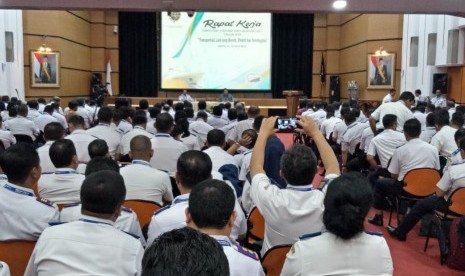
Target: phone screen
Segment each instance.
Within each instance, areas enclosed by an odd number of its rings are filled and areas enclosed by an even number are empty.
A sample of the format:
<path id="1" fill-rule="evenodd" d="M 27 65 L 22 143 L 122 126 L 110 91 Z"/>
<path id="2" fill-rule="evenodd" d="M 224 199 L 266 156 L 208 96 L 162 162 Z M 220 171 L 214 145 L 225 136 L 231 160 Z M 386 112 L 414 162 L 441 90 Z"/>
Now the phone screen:
<path id="1" fill-rule="evenodd" d="M 279 117 L 276 121 L 275 128 L 276 128 L 281 132 L 291 132 L 296 128 L 298 127 L 296 123 L 297 119 L 296 117 L 290 117 L 292 118 L 284 117 Z"/>

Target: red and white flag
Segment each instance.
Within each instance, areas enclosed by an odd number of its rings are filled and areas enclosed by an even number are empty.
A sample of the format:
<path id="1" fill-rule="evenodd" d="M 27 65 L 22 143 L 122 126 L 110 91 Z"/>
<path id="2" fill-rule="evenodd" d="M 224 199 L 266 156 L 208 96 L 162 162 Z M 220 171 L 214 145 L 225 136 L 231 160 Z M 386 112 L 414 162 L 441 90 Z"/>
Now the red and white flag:
<path id="1" fill-rule="evenodd" d="M 110 60 L 108 60 L 106 70 L 106 88 L 110 96 L 114 95 L 113 94 L 112 92 L 111 77 L 111 69 Z"/>

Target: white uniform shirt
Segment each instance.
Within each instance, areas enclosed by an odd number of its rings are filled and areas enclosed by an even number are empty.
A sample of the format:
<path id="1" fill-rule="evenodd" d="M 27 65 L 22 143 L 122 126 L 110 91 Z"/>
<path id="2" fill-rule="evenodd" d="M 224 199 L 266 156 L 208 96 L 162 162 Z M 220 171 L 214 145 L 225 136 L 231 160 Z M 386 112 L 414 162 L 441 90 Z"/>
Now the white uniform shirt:
<path id="1" fill-rule="evenodd" d="M 67 121 L 65 117 L 66 116 L 64 116 L 58 112 L 54 111 L 56 112 L 53 112 L 52 116 L 56 118 L 58 122 L 62 125 L 64 129 L 67 129 L 68 127 Z"/>
<path id="2" fill-rule="evenodd" d="M 78 115 L 82 117 L 84 119 L 85 129 L 87 129 L 89 128 L 91 123 L 92 123 L 92 117 L 85 108 L 86 107 L 78 107 L 77 112 L 76 110 L 76 115 Z"/>
<path id="3" fill-rule="evenodd" d="M 16 144 L 16 139 L 12 132 L 10 131 L 0 129 L 0 139 L 3 144 L 5 148 L 6 149 L 11 146 L 11 145 Z"/>
<path id="4" fill-rule="evenodd" d="M 360 143 L 363 130 L 365 129 L 367 125 L 363 123 L 355 122 L 348 126 L 346 131 L 342 137 L 341 146 L 342 151 L 347 151 L 351 154 L 352 154 L 356 151 L 357 147 Z"/>
<path id="5" fill-rule="evenodd" d="M 193 134 L 188 135 L 190 136 L 185 137 L 181 137 L 180 139 L 185 146 L 186 146 L 187 150 L 198 150 L 200 151 L 203 146 L 203 144 L 200 138 Z"/>
<path id="6" fill-rule="evenodd" d="M 312 108 L 310 108 L 308 109 L 301 114 L 301 116 L 309 116 L 315 112 Z"/>
<path id="7" fill-rule="evenodd" d="M 205 144 L 207 139 L 207 135 L 210 130 L 214 129 L 213 127 L 206 123 L 201 119 L 197 119 L 199 120 L 194 121 L 189 124 L 189 131 L 199 137 L 201 138 L 202 144 Z"/>
<path id="8" fill-rule="evenodd" d="M 371 140 L 367 154 L 373 156 L 378 156 L 380 161 L 381 168 L 387 168 L 388 163 L 394 152 L 397 148 L 405 144 L 406 142 L 404 134 L 398 132 L 391 129 L 386 129 Z"/>
<path id="9" fill-rule="evenodd" d="M 270 184 L 269 178 L 264 174 L 258 174 L 253 177 L 250 191 L 250 195 L 253 201 L 265 219 L 265 237 L 261 253 L 262 257 L 267 250 L 277 245 L 288 244 L 292 244 L 298 240 L 299 236 L 309 232 L 316 232 L 320 231 L 324 228 L 322 218 L 324 207 L 323 203 L 324 197 L 323 192 L 313 189 L 311 184 L 304 186 L 294 186 L 288 184 L 286 189 L 281 189 L 274 185 Z"/>
<path id="10" fill-rule="evenodd" d="M 38 148 L 37 149 L 38 154 L 39 156 L 42 173 L 52 173 L 56 171 L 56 169 L 52 162 L 50 157 L 49 154 L 49 150 L 51 146 L 55 141 L 46 141 L 46 143 L 42 146 Z"/>
<path id="11" fill-rule="evenodd" d="M 450 196 L 453 192 L 459 188 L 465 187 L 465 162 L 461 161 L 463 162 L 456 164 L 452 164 L 444 173 L 441 179 L 437 184 L 438 188 L 445 192 L 445 199 L 448 200 Z"/>
<path id="12" fill-rule="evenodd" d="M 0 189 L 0 225 L 1 229 L 0 234 L 0 241 L 11 240 L 37 240 L 45 228 L 49 226 L 49 222 L 59 222 L 59 213 L 55 205 L 45 199 L 37 198 L 34 195 L 33 190 L 22 187 L 6 182 L 5 181 Z"/>
<path id="13" fill-rule="evenodd" d="M 444 126 L 432 137 L 431 141 L 431 145 L 435 146 L 438 150 L 440 155 L 447 157 L 451 157 L 452 152 L 456 151 L 457 145 L 454 139 L 454 136 L 457 130 L 457 129 L 451 127 L 447 125 L 445 126 Z"/>
<path id="14" fill-rule="evenodd" d="M 344 121 L 341 120 L 341 121 L 335 124 L 333 131 L 333 140 L 335 137 L 337 145 L 338 144 L 341 144 L 343 136 L 347 129 L 347 126 Z"/>
<path id="15" fill-rule="evenodd" d="M 241 155 L 243 155 L 242 162 L 240 167 L 239 180 L 241 181 L 245 181 L 247 178 L 247 176 L 250 172 L 250 162 L 253 150 L 247 150 Z"/>
<path id="16" fill-rule="evenodd" d="M 157 204 L 163 205 L 162 198 L 166 201 L 172 201 L 173 199 L 171 183 L 170 179 L 167 173 L 151 167 L 148 162 L 141 160 L 133 160 L 131 165 L 121 168 L 120 173 L 124 180 L 126 188 L 126 200 L 144 200 L 159 203 Z"/>
<path id="17" fill-rule="evenodd" d="M 187 149 L 183 143 L 174 139 L 169 134 L 159 133 L 151 140 L 152 144 L 152 149 L 155 151 L 150 161 L 151 166 L 155 168 L 169 173 L 170 176 L 174 176 L 176 169 L 177 161 L 179 157 L 183 152 L 187 151 Z"/>
<path id="18" fill-rule="evenodd" d="M 431 168 L 439 170 L 440 168 L 438 151 L 435 147 L 431 145 L 426 143 L 418 138 L 409 140 L 402 146 L 396 149 L 393 154 L 392 159 L 388 168 L 389 173 L 398 174 L 398 180 L 402 181 L 406 173 L 411 170 L 418 168 Z"/>
<path id="19" fill-rule="evenodd" d="M 34 121 L 35 118 L 41 115 L 41 114 L 38 110 L 34 109 L 28 108 L 28 112 L 27 119 L 30 119 L 28 120 Z"/>
<path id="20" fill-rule="evenodd" d="M 342 122 L 342 120 L 338 118 L 333 116 L 323 121 L 321 124 L 320 130 L 324 136 L 328 139 L 330 138 L 331 133 L 333 133 L 334 128 L 337 123 Z"/>
<path id="21" fill-rule="evenodd" d="M 220 116 L 216 116 L 214 115 L 210 117 L 209 116 L 207 123 L 213 127 L 213 128 L 218 129 L 223 127 L 227 125 L 228 123 L 228 121 L 224 119 Z"/>
<path id="22" fill-rule="evenodd" d="M 252 129 L 253 129 L 253 126 L 254 118 L 248 118 L 248 119 L 238 122 L 236 125 L 230 132 L 226 138 L 226 141 L 230 140 L 233 141 L 239 141 L 242 136 L 242 134 L 245 130 Z"/>
<path id="23" fill-rule="evenodd" d="M 203 151 L 208 155 L 209 155 L 213 165 L 212 170 L 217 171 L 223 166 L 229 164 L 233 165 L 237 167 L 236 162 L 233 156 L 228 153 L 221 148 L 217 146 L 212 146 L 207 149 Z"/>
<path id="24" fill-rule="evenodd" d="M 90 158 L 88 150 L 88 145 L 93 141 L 97 139 L 97 137 L 88 134 L 85 130 L 81 129 L 76 129 L 69 135 L 64 138 L 73 141 L 77 154 L 79 162 L 86 162 L 90 161 Z"/>
<path id="25" fill-rule="evenodd" d="M 58 122 L 58 120 L 53 116 L 47 113 L 43 113 L 45 114 L 41 114 L 41 115 L 34 118 L 33 121 L 35 125 L 39 130 L 43 132 L 46 125 L 53 122 Z"/>
<path id="26" fill-rule="evenodd" d="M 223 127 L 219 129 L 221 130 L 225 133 L 225 137 L 228 137 L 230 132 L 232 131 L 232 130 L 237 124 L 238 123 L 237 120 L 232 120 L 234 121 L 229 121 L 229 123 Z"/>
<path id="27" fill-rule="evenodd" d="M 304 275 L 308 276 L 313 275 L 393 275 L 393 263 L 391 257 L 389 248 L 384 238 L 380 236 L 362 233 L 349 240 L 344 240 L 328 232 L 324 232 L 323 234 L 298 241 L 293 246 L 286 259 L 281 275 L 285 276 L 292 275 Z"/>
<path id="28" fill-rule="evenodd" d="M 108 146 L 110 155 L 113 159 L 114 158 L 121 140 L 121 135 L 113 128 L 110 125 L 102 123 L 99 123 L 98 125 L 94 127 L 87 130 L 85 132 L 100 139 L 105 140 Z"/>
<path id="29" fill-rule="evenodd" d="M 420 121 L 422 127 L 422 131 L 426 129 L 426 120 L 427 114 L 423 113 L 419 111 L 415 111 L 413 114 L 416 119 Z"/>
<path id="30" fill-rule="evenodd" d="M 431 99 L 431 103 L 435 105 L 436 108 L 443 108 L 447 107 L 447 101 L 445 97 L 443 96 L 440 97 L 436 96 L 432 98 Z"/>
<path id="31" fill-rule="evenodd" d="M 366 153 L 367 153 L 371 142 L 374 137 L 374 134 L 372 130 L 368 125 L 363 131 L 362 134 L 360 144 L 360 149 L 361 149 Z"/>
<path id="32" fill-rule="evenodd" d="M 182 102 L 186 101 L 191 102 L 193 101 L 192 97 L 188 94 L 181 94 L 178 98 L 179 101 Z"/>
<path id="33" fill-rule="evenodd" d="M 430 143 L 432 139 L 432 138 L 437 132 L 435 127 L 426 127 L 424 131 L 420 134 L 420 139 L 427 143 Z"/>
<path id="34" fill-rule="evenodd" d="M 123 155 L 127 155 L 130 151 L 130 143 L 133 138 L 139 135 L 141 135 L 145 136 L 151 140 L 154 136 L 145 130 L 143 127 L 139 126 L 135 126 L 134 128 L 122 136 L 121 139 L 119 147 L 119 152 Z"/>
<path id="35" fill-rule="evenodd" d="M 231 244 L 227 236 L 211 235 L 223 248 L 225 254 L 228 260 L 230 272 L 230 276 L 265 276 L 263 269 L 259 260 L 258 255 L 254 252 L 244 248 L 240 246 L 235 246 Z"/>
<path id="36" fill-rule="evenodd" d="M 83 215 L 81 220 L 67 223 L 51 227 L 43 232 L 35 247 L 26 269 L 25 275 L 116 275 L 140 275 L 141 271 L 141 262 L 144 252 L 142 245 L 137 239 L 115 228 L 112 221 Z"/>
<path id="37" fill-rule="evenodd" d="M 120 135 L 123 135 L 132 130 L 133 128 L 132 124 L 131 124 L 125 120 L 121 120 L 118 125 L 116 129 L 116 131 L 120 133 Z"/>
<path id="38" fill-rule="evenodd" d="M 383 98 L 382 103 L 387 103 L 392 102 L 392 97 L 390 93 L 389 93 Z"/>
<path id="39" fill-rule="evenodd" d="M 410 109 L 407 108 L 402 100 L 398 100 L 400 101 L 383 104 L 376 109 L 371 115 L 377 122 L 376 126 L 377 129 L 383 129 L 382 121 L 383 117 L 387 114 L 393 114 L 397 116 L 398 127 L 397 128 L 398 131 L 402 131 L 404 123 L 408 120 L 414 118 L 414 116 Z"/>
<path id="40" fill-rule="evenodd" d="M 308 116 L 312 118 L 317 124 L 319 126 L 321 126 L 322 122 L 325 121 L 326 117 L 326 111 L 322 109 L 320 109 L 314 112 L 309 115 Z"/>
<path id="41" fill-rule="evenodd" d="M 75 170 L 68 168 L 58 168 L 54 173 L 50 174 L 43 174 L 38 182 L 38 191 L 40 196 L 46 198 L 51 201 L 58 204 L 66 204 L 80 202 L 80 189 L 85 178 L 85 176 L 79 173 Z"/>
<path id="42" fill-rule="evenodd" d="M 136 213 L 129 208 L 123 207 L 120 215 L 115 222 L 114 227 L 120 230 L 131 234 L 140 238 L 141 243 L 145 246 L 146 242 L 143 236 L 139 221 Z M 81 203 L 71 204 L 65 205 L 61 211 L 60 216 L 60 222 L 67 222 L 76 221 L 80 219 L 81 215 Z"/>
<path id="43" fill-rule="evenodd" d="M 146 131 L 153 135 L 154 135 L 158 132 L 157 131 L 155 127 L 155 123 L 157 121 L 153 118 L 148 118 L 146 126 Z"/>
<path id="44" fill-rule="evenodd" d="M 27 135 L 31 137 L 33 141 L 35 140 L 37 135 L 39 134 L 39 130 L 32 121 L 31 121 L 24 117 L 18 115 L 16 118 L 13 118 L 8 120 L 4 123 L 4 127 L 5 129 L 10 131 L 15 135 L 19 134 L 20 135 Z"/>
<path id="45" fill-rule="evenodd" d="M 156 238 L 164 233 L 174 229 L 182 228 L 186 226 L 186 221 L 185 210 L 188 206 L 189 194 L 183 194 L 176 197 L 171 205 L 165 207 L 154 213 L 149 226 L 147 243 L 148 247 Z M 234 244 L 239 235 L 246 234 L 247 228 L 245 216 L 242 210 L 236 201 L 234 212 L 236 210 L 237 215 L 230 237 L 231 240 Z"/>

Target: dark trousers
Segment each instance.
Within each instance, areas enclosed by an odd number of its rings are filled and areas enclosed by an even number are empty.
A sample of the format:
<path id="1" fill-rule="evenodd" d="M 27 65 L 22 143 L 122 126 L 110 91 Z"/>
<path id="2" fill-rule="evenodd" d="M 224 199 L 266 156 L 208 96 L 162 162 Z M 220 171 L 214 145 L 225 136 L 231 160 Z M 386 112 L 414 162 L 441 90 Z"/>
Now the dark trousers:
<path id="1" fill-rule="evenodd" d="M 433 196 L 428 197 L 418 201 L 409 213 L 405 217 L 400 224 L 397 229 L 398 233 L 402 235 L 407 234 L 418 222 L 424 215 L 431 213 L 436 210 L 442 212 L 446 212 L 448 207 L 447 201 L 442 197 L 438 197 L 433 195 Z"/>
<path id="2" fill-rule="evenodd" d="M 374 188 L 376 184 L 376 182 L 379 178 L 381 176 L 386 178 L 390 178 L 391 176 L 388 170 L 384 168 L 378 168 L 377 170 L 372 172 L 368 175 L 368 179 L 370 182 L 372 188 Z"/>
<path id="3" fill-rule="evenodd" d="M 403 183 L 393 179 L 383 178 L 385 179 L 380 179 L 376 180 L 374 188 L 374 201 L 373 208 L 380 210 L 389 210 L 390 208 L 389 202 L 388 202 L 386 197 L 393 195 L 399 195 L 403 193 Z"/>

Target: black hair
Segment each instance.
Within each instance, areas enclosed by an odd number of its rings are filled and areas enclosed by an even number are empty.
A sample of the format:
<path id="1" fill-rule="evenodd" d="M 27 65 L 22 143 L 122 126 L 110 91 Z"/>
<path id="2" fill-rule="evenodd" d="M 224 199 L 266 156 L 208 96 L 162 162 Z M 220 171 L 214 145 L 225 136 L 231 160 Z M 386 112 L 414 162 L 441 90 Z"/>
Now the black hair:
<path id="1" fill-rule="evenodd" d="M 458 112 L 462 112 L 462 114 L 465 114 L 465 106 L 463 105 L 459 105 L 457 106 L 456 107 L 456 111 Z"/>
<path id="2" fill-rule="evenodd" d="M 246 147 L 250 149 L 254 147 L 257 139 L 258 137 L 258 132 L 254 129 L 247 129 L 242 132 L 241 137 L 243 137 L 245 135 L 249 136 L 251 139 L 251 143 Z"/>
<path id="3" fill-rule="evenodd" d="M 183 110 L 185 105 L 183 104 L 185 103 L 179 102 L 175 104 L 174 109 L 175 111 L 179 111 Z"/>
<path id="4" fill-rule="evenodd" d="M 415 94 L 420 94 L 421 96 L 421 90 L 420 89 L 416 89 L 415 92 Z"/>
<path id="5" fill-rule="evenodd" d="M 465 129 L 461 128 L 456 131 L 454 135 L 454 139 L 456 142 L 457 143 L 462 139 L 465 137 Z"/>
<path id="6" fill-rule="evenodd" d="M 7 107 L 8 112 L 8 116 L 11 117 L 16 117 L 18 115 L 17 108 L 16 104 L 10 103 L 9 103 Z"/>
<path id="7" fill-rule="evenodd" d="M 98 156 L 103 157 L 107 156 L 109 152 L 109 148 L 105 140 L 99 139 L 97 139 L 88 144 L 88 152 L 91 159 L 96 157 Z"/>
<path id="8" fill-rule="evenodd" d="M 409 91 L 405 91 L 399 96 L 399 100 L 406 101 L 408 100 L 413 101 L 415 100 L 415 97 L 413 93 Z"/>
<path id="9" fill-rule="evenodd" d="M 177 124 L 179 120 L 184 119 L 182 120 L 187 120 L 187 115 L 185 111 L 183 110 L 179 110 L 175 112 L 174 120 L 176 123 Z"/>
<path id="10" fill-rule="evenodd" d="M 139 102 L 139 108 L 145 110 L 149 108 L 149 104 L 147 100 L 145 99 L 141 99 Z"/>
<path id="11" fill-rule="evenodd" d="M 343 117 L 346 124 L 347 125 L 348 125 L 356 121 L 357 117 L 356 115 L 356 111 L 354 110 L 352 110 L 348 112 L 343 116 L 345 117 Z"/>
<path id="12" fill-rule="evenodd" d="M 345 107 L 343 106 L 340 111 L 340 114 L 343 119 L 349 114 L 351 110 L 350 111 L 350 107 Z"/>
<path id="13" fill-rule="evenodd" d="M 261 127 L 261 125 L 263 121 L 263 119 L 264 119 L 266 118 L 262 115 L 257 116 L 254 120 L 254 121 L 252 125 L 255 130 L 259 131 Z"/>
<path id="14" fill-rule="evenodd" d="M 462 138 L 459 142 L 459 147 L 460 149 L 465 151 L 465 138 Z"/>
<path id="15" fill-rule="evenodd" d="M 28 113 L 28 109 L 27 105 L 23 104 L 19 104 L 17 107 L 17 114 L 22 116 L 25 117 L 26 117 Z"/>
<path id="16" fill-rule="evenodd" d="M 217 129 L 213 129 L 209 131 L 207 135 L 207 142 L 209 146 L 216 146 L 223 147 L 225 142 L 225 133 L 221 130 Z"/>
<path id="17" fill-rule="evenodd" d="M 84 118 L 79 115 L 75 115 L 71 116 L 68 120 L 68 123 L 73 125 L 75 126 L 79 126 L 84 127 L 85 123 Z"/>
<path id="18" fill-rule="evenodd" d="M 243 112 L 238 112 L 237 117 L 237 121 L 239 122 L 245 120 L 249 119 L 248 118 L 247 114 Z M 261 116 L 256 116 L 259 117 Z"/>
<path id="19" fill-rule="evenodd" d="M 51 122 L 46 125 L 44 129 L 44 137 L 46 140 L 55 141 L 59 139 L 63 138 L 64 134 L 65 134 L 65 130 L 61 124 L 57 122 Z"/>
<path id="20" fill-rule="evenodd" d="M 371 189 L 368 180 L 358 173 L 347 173 L 335 179 L 330 183 L 324 199 L 324 203 L 325 209 L 323 213 L 323 222 L 327 230 L 337 236 L 345 240 L 353 238 L 364 230 L 364 220 L 373 203 L 373 198 Z"/>
<path id="21" fill-rule="evenodd" d="M 101 107 L 99 110 L 97 117 L 99 122 L 102 123 L 111 123 L 113 116 L 113 112 L 111 108 L 107 107 Z"/>
<path id="22" fill-rule="evenodd" d="M 123 178 L 120 174 L 110 170 L 102 170 L 88 175 L 82 183 L 80 195 L 81 197 L 82 209 L 87 211 L 99 214 L 113 214 L 121 206 L 125 199 L 126 195 L 126 190 Z"/>
<path id="23" fill-rule="evenodd" d="M 198 102 L 198 109 L 201 110 L 205 110 L 207 105 L 206 106 L 206 102 L 203 100 L 202 100 Z"/>
<path id="24" fill-rule="evenodd" d="M 421 132 L 421 124 L 417 119 L 413 118 L 408 120 L 404 123 L 403 129 L 405 134 L 412 138 L 416 138 L 420 136 Z"/>
<path id="25" fill-rule="evenodd" d="M 18 143 L 11 146 L 3 152 L 0 156 L 0 166 L 10 182 L 22 182 L 26 180 L 29 174 L 33 168 L 39 166 L 40 160 L 38 154 L 32 145 L 28 143 Z"/>
<path id="26" fill-rule="evenodd" d="M 173 106 L 173 100 L 171 99 L 167 99 L 166 101 L 166 105 L 167 103 L 170 107 Z"/>
<path id="27" fill-rule="evenodd" d="M 446 125 L 449 125 L 450 116 L 448 111 L 444 109 L 438 109 L 436 110 L 435 111 L 435 125 L 437 125 L 440 127 L 442 127 Z"/>
<path id="28" fill-rule="evenodd" d="M 36 100 L 30 100 L 28 101 L 27 102 L 27 106 L 32 109 L 36 109 L 37 111 L 39 104 Z"/>
<path id="29" fill-rule="evenodd" d="M 227 224 L 234 210 L 235 204 L 235 196 L 233 190 L 225 182 L 214 179 L 208 179 L 197 184 L 190 193 L 189 200 L 189 211 L 192 217 L 194 224 L 200 229 L 204 228 L 223 229 Z"/>
<path id="30" fill-rule="evenodd" d="M 144 116 L 137 115 L 132 118 L 132 122 L 133 126 L 135 126 L 147 124 L 147 118 L 145 114 L 144 115 Z"/>
<path id="31" fill-rule="evenodd" d="M 155 127 L 159 133 L 166 133 L 170 132 L 170 130 L 174 123 L 173 117 L 168 113 L 159 113 L 161 114 L 157 115 L 155 123 Z"/>
<path id="32" fill-rule="evenodd" d="M 204 180 L 211 178 L 212 162 L 210 158 L 206 153 L 199 151 L 194 150 L 190 150 L 181 154 L 177 161 L 177 175 L 181 182 L 184 187 L 193 188 L 197 184 Z"/>
<path id="33" fill-rule="evenodd" d="M 63 168 L 68 166 L 72 163 L 73 157 L 77 155 L 76 153 L 76 149 L 72 140 L 66 139 L 57 139 L 50 147 L 49 152 L 49 156 L 53 164 L 57 168 Z"/>
<path id="34" fill-rule="evenodd" d="M 225 104 L 224 102 L 224 108 L 228 110 L 232 107 L 230 102 L 226 102 Z"/>
<path id="35" fill-rule="evenodd" d="M 83 107 L 85 104 L 85 99 L 83 98 L 77 98 L 76 101 L 78 106 Z"/>
<path id="36" fill-rule="evenodd" d="M 151 118 L 156 118 L 158 115 L 159 114 L 161 113 L 161 109 L 157 107 L 152 107 L 148 109 L 149 113 Z"/>
<path id="37" fill-rule="evenodd" d="M 46 105 L 48 106 L 45 106 L 43 111 L 46 113 L 51 114 L 49 115 L 53 114 L 54 110 L 54 108 L 50 105 Z"/>
<path id="38" fill-rule="evenodd" d="M 435 114 L 433 113 L 429 113 L 426 117 L 426 126 L 429 127 L 434 127 L 435 125 Z"/>
<path id="39" fill-rule="evenodd" d="M 214 106 L 213 109 L 213 115 L 217 116 L 221 116 L 223 111 L 222 112 L 222 107 L 218 106 Z"/>
<path id="40" fill-rule="evenodd" d="M 231 121 L 236 120 L 238 116 L 237 111 L 236 109 L 232 108 L 230 109 L 228 109 L 228 113 L 227 115 L 229 120 Z"/>
<path id="41" fill-rule="evenodd" d="M 186 137 L 190 136 L 189 125 L 189 121 L 188 123 L 187 119 L 181 119 L 177 121 L 176 126 L 179 126 L 179 129 L 183 135 L 182 136 L 183 138 Z"/>
<path id="42" fill-rule="evenodd" d="M 452 114 L 451 123 L 454 125 L 462 127 L 464 124 L 464 116 L 462 112 L 458 112 L 458 111 Z"/>
<path id="43" fill-rule="evenodd" d="M 281 157 L 280 163 L 280 167 L 283 175 L 287 182 L 292 185 L 306 185 L 311 184 L 315 174 L 317 165 L 317 159 L 313 151 L 308 147 L 304 145 L 299 144 L 295 144 L 289 149 L 285 151 Z"/>
<path id="44" fill-rule="evenodd" d="M 393 114 L 387 114 L 383 117 L 382 122 L 385 129 L 393 127 L 396 122 L 397 124 L 397 116 Z"/>
<path id="45" fill-rule="evenodd" d="M 221 245 L 214 238 L 188 227 L 176 229 L 166 232 L 160 236 L 146 249 L 142 262 L 142 276 L 162 275 L 167 276 L 186 276 L 190 275 L 201 276 L 229 276 L 230 273 L 228 260 Z"/>
<path id="46" fill-rule="evenodd" d="M 208 120 L 208 115 L 207 113 L 203 111 L 199 111 L 199 113 L 198 111 L 196 117 L 199 118 L 203 119 L 205 122 Z"/>
<path id="47" fill-rule="evenodd" d="M 105 170 L 111 170 L 115 172 L 119 173 L 119 168 L 120 170 L 118 163 L 114 160 L 108 157 L 103 157 L 99 156 L 91 159 L 86 166 L 85 175 L 88 176 L 96 172 L 102 171 Z"/>
<path id="48" fill-rule="evenodd" d="M 247 113 L 248 117 L 253 118 L 254 118 L 260 114 L 260 108 L 257 106 L 251 106 L 247 109 Z"/>
<path id="49" fill-rule="evenodd" d="M 194 116 L 194 112 L 193 108 L 189 107 L 187 107 L 184 109 L 184 113 L 185 112 L 187 117 L 189 118 L 193 118 Z"/>

